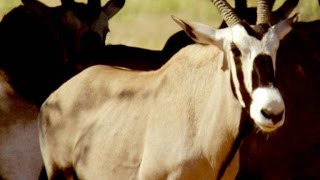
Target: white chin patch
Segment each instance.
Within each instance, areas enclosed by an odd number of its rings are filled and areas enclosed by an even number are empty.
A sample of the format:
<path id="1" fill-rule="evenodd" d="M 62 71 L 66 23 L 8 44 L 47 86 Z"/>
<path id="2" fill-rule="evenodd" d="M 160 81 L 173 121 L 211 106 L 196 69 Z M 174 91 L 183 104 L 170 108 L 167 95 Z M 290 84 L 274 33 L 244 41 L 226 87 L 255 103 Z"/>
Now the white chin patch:
<path id="1" fill-rule="evenodd" d="M 252 102 L 250 106 L 250 115 L 252 119 L 253 119 L 255 123 L 262 131 L 266 132 L 270 132 L 275 130 L 280 127 L 284 124 L 285 110 L 285 106 L 281 95 L 278 89 L 277 88 L 273 88 L 267 87 L 269 88 L 258 88 L 253 91 L 252 96 Z"/>

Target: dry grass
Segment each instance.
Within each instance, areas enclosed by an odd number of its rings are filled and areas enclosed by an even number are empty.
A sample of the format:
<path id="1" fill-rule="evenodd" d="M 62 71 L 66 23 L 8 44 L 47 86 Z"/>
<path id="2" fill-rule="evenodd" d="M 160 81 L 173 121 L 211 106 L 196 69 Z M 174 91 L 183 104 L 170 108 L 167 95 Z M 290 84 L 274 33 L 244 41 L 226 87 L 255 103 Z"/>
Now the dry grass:
<path id="1" fill-rule="evenodd" d="M 179 30 L 179 28 L 170 17 L 172 15 L 182 18 L 205 23 L 210 24 L 215 27 L 218 27 L 222 19 L 221 18 L 209 0 L 131 0 L 127 0 L 124 8 L 114 18 L 110 20 L 110 27 L 111 31 L 108 36 L 107 43 L 114 44 L 121 44 L 156 49 L 161 49 L 168 38 L 175 32 Z M 310 21 L 320 18 L 320 9 L 317 0 L 300 0 L 297 10 L 300 14 L 300 21 Z M 20 0 L 2 0 L 0 3 L 0 18 L 11 9 L 20 4 Z M 60 0 L 40 0 L 51 6 L 55 6 L 60 4 Z M 277 0 L 276 8 L 280 6 L 283 2 L 283 0 Z M 249 0 L 249 6 L 255 6 L 254 0 Z M 83 2 L 85 0 L 79 0 Z M 106 0 L 101 1 L 106 2 Z"/>

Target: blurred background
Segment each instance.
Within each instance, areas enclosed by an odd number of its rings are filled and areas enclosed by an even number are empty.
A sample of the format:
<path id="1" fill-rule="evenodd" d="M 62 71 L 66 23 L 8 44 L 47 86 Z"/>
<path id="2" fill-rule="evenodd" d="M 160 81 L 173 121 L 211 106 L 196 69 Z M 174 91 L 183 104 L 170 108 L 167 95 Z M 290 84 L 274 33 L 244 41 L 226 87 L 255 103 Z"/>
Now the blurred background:
<path id="1" fill-rule="evenodd" d="M 163 45 L 171 35 L 180 29 L 171 18 L 171 14 L 180 18 L 205 23 L 217 27 L 219 26 L 222 20 L 216 9 L 209 0 L 126 0 L 126 3 L 123 9 L 109 21 L 109 27 L 111 32 L 108 35 L 106 43 L 109 44 L 121 44 L 153 49 L 162 49 Z M 311 21 L 320 19 L 320 7 L 317 0 L 300 0 L 296 11 L 299 12 L 299 21 Z M 0 0 L 0 19 L 13 8 L 21 4 L 21 0 Z M 55 6 L 60 5 L 60 0 L 39 0 L 50 6 Z M 277 0 L 274 9 L 277 9 L 285 0 Z M 248 0 L 248 6 L 255 6 L 255 0 Z M 75 0 L 78 2 L 87 2 L 83 0 Z M 103 5 L 108 0 L 102 0 Z M 230 3 L 233 7 L 233 1 L 229 0 Z"/>

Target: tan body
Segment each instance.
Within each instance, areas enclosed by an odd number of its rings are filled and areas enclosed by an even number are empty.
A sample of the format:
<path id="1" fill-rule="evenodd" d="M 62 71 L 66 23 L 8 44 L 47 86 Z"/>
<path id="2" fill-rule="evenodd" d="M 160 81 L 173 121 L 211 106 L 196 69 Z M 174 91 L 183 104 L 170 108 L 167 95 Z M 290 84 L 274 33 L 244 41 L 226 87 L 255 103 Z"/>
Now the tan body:
<path id="1" fill-rule="evenodd" d="M 238 132 L 241 110 L 241 105 L 235 98 L 232 92 L 230 84 L 230 71 L 222 69 L 224 56 L 223 52 L 214 46 L 192 45 L 181 50 L 165 65 L 157 71 L 146 72 L 123 70 L 116 69 L 108 66 L 94 66 L 84 71 L 67 82 L 51 95 L 43 105 L 39 116 L 41 133 L 40 138 L 41 149 L 48 176 L 52 178 L 57 172 L 73 168 L 79 179 L 211 179 L 216 177 L 220 167 L 227 155 Z"/>
<path id="2" fill-rule="evenodd" d="M 31 103 L 26 101 L 16 93 L 9 83 L 5 73 L 0 70 L 0 102 L 1 100 L 0 109 L 0 179 L 11 180 L 37 180 L 43 165 L 40 150 L 38 136 L 38 126 L 37 117 L 39 109 Z"/>

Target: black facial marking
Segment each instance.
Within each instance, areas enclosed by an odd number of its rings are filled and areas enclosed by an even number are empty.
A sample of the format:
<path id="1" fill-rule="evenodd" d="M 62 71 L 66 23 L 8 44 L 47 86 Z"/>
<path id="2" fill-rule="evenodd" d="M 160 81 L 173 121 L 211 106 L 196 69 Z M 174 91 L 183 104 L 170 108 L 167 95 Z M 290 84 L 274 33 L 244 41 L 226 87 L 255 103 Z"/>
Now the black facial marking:
<path id="1" fill-rule="evenodd" d="M 240 24 L 245 28 L 246 32 L 251 36 L 257 38 L 259 40 L 261 40 L 264 35 L 268 30 L 269 27 L 271 27 L 267 24 L 261 24 L 257 25 L 252 28 L 249 24 L 245 23 Z"/>
<path id="2" fill-rule="evenodd" d="M 231 50 L 233 54 L 234 57 L 240 57 L 241 55 L 241 53 L 237 46 L 232 42 L 231 45 Z"/>
<path id="3" fill-rule="evenodd" d="M 259 54 L 254 60 L 253 66 L 252 79 L 252 83 L 253 89 L 256 89 L 258 87 L 262 87 L 271 86 L 273 85 L 275 81 L 274 76 L 274 72 L 272 60 L 270 55 L 263 54 Z"/>
<path id="4" fill-rule="evenodd" d="M 232 78 L 230 78 L 231 88 L 232 92 L 234 96 L 234 98 L 235 96 L 237 100 L 238 99 L 236 94 L 234 82 L 233 82 Z"/>
<path id="5" fill-rule="evenodd" d="M 242 96 L 243 100 L 246 105 L 247 108 L 250 103 L 251 103 L 251 97 L 247 91 L 245 87 L 243 71 L 242 70 L 242 63 L 240 58 L 241 56 L 241 52 L 239 56 L 235 56 L 238 55 L 238 52 L 233 53 L 233 58 L 236 68 L 236 75 L 238 79 L 240 88 L 239 90 Z M 238 50 L 240 52 L 236 45 L 233 42 L 231 45 L 232 49 L 234 49 L 236 51 Z M 234 82 L 232 82 L 232 85 L 234 91 Z"/>
<path id="6" fill-rule="evenodd" d="M 78 178 L 76 173 L 74 169 L 71 167 L 63 168 L 59 168 L 55 167 L 53 170 L 52 176 L 48 179 L 60 179 L 58 180 L 71 179 L 77 180 L 80 178 Z"/>
<path id="7" fill-rule="evenodd" d="M 192 30 L 192 29 L 188 24 L 184 23 L 186 29 L 186 33 L 187 32 L 190 37 L 191 35 L 191 38 L 196 39 L 196 37 Z"/>

